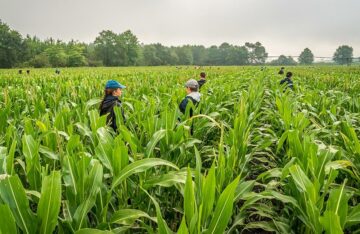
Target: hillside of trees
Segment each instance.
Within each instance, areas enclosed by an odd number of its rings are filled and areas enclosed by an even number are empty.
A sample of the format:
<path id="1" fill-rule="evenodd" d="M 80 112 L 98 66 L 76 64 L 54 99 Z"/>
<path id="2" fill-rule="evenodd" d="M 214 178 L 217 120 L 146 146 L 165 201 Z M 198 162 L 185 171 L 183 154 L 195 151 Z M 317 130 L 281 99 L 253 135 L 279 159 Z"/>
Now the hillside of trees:
<path id="1" fill-rule="evenodd" d="M 80 42 L 74 40 L 67 42 L 50 38 L 45 40 L 41 40 L 37 37 L 28 35 L 24 37 L 18 32 L 12 29 L 0 20 L 0 68 L 25 67 L 68 67 L 91 66 L 149 66 L 172 65 L 260 65 L 265 64 L 268 57 L 265 47 L 259 42 L 251 43 L 248 42 L 243 45 L 233 45 L 225 42 L 218 46 L 215 45 L 207 47 L 201 45 L 165 46 L 159 43 L 146 45 L 140 43 L 137 37 L 129 30 L 119 34 L 113 32 L 108 30 L 100 32 L 93 42 L 88 44 Z M 314 61 L 314 56 L 310 49 L 306 48 L 300 55 L 297 62 L 291 57 L 282 55 L 276 59 L 271 61 L 268 65 L 283 65 L 312 64 Z M 334 54 L 334 61 L 340 64 L 351 64 L 353 55 L 353 49 L 348 46 L 340 46 Z"/>

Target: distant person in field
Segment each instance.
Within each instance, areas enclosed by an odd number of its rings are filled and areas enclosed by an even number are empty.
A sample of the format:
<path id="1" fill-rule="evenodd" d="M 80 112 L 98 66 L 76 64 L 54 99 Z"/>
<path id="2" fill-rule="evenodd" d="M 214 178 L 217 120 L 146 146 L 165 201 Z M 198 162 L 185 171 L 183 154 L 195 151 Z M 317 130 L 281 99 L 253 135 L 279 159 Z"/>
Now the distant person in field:
<path id="1" fill-rule="evenodd" d="M 60 74 L 60 70 L 58 68 L 57 70 L 56 68 L 55 73 L 59 75 Z"/>
<path id="2" fill-rule="evenodd" d="M 124 112 L 122 108 L 122 104 L 119 98 L 122 94 L 122 90 L 126 88 L 127 87 L 114 80 L 110 80 L 106 83 L 105 90 L 105 94 L 100 106 L 100 116 L 108 114 L 107 118 L 107 122 L 111 128 L 112 127 L 115 131 L 117 130 L 116 117 L 114 110 L 114 107 L 119 107 L 121 110 L 122 115 L 124 122 L 125 120 Z"/>
<path id="3" fill-rule="evenodd" d="M 22 70 L 18 70 L 18 74 L 22 74 Z"/>
<path id="4" fill-rule="evenodd" d="M 280 81 L 280 85 L 283 85 L 285 82 L 286 86 L 286 89 L 289 88 L 293 90 L 294 89 L 293 87 L 292 74 L 293 76 L 292 72 L 288 72 L 287 71 L 286 76 L 283 80 Z"/>
<path id="5" fill-rule="evenodd" d="M 30 74 L 30 70 L 28 70 L 25 72 L 29 75 Z"/>
<path id="6" fill-rule="evenodd" d="M 284 73 L 284 69 L 286 68 L 282 67 L 281 66 L 280 72 L 279 70 L 278 74 L 283 75 Z"/>
<path id="7" fill-rule="evenodd" d="M 199 89 L 201 89 L 202 86 L 207 82 L 206 79 L 206 73 L 205 72 L 201 72 L 200 75 L 200 80 L 198 80 Z"/>

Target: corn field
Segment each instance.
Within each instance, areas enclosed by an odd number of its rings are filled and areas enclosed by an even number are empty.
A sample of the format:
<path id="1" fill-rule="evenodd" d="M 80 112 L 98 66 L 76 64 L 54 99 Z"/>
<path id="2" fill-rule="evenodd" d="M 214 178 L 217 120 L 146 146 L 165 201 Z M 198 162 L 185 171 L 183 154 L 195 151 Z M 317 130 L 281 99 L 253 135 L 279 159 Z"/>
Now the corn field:
<path id="1" fill-rule="evenodd" d="M 202 99 L 192 118 L 182 115 L 177 106 L 185 95 L 184 84 L 188 78 L 198 78 L 199 71 L 191 67 L 178 69 L 174 67 L 126 68 L 91 68 L 65 69 L 57 76 L 52 69 L 32 70 L 30 75 L 20 75 L 14 70 L 0 70 L 0 233 L 230 233 L 356 233 L 360 228 L 360 67 L 300 67 L 286 68 L 294 73 L 294 91 L 284 89 L 278 82 L 283 78 L 276 73 L 278 68 L 240 67 L 204 67 L 209 81 L 201 88 Z M 99 107 L 106 80 L 115 79 L 127 86 L 121 99 L 127 122 L 121 118 L 120 110 L 116 108 L 118 135 L 106 123 L 106 116 L 99 116 Z M 191 125 L 195 133 L 190 134 Z"/>

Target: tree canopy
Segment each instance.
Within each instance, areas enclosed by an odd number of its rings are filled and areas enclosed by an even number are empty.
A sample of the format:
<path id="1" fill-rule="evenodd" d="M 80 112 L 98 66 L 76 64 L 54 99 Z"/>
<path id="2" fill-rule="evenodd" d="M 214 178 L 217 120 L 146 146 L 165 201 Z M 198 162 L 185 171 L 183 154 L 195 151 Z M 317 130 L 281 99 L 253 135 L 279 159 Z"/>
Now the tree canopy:
<path id="1" fill-rule="evenodd" d="M 271 65 L 295 65 L 298 63 L 290 56 L 280 55 L 279 58 L 270 62 Z"/>
<path id="2" fill-rule="evenodd" d="M 353 55 L 353 48 L 347 45 L 341 45 L 343 46 L 339 46 L 335 52 L 333 58 L 334 61 L 339 64 L 342 65 L 346 64 L 349 65 L 352 63 Z"/>
<path id="3" fill-rule="evenodd" d="M 268 54 L 264 46 L 259 42 L 252 43 L 247 41 L 244 45 L 234 45 L 224 42 L 220 46 L 214 45 L 207 47 L 200 45 L 166 46 L 159 43 L 149 44 L 141 44 L 136 36 L 130 30 L 120 33 L 116 33 L 110 30 L 105 30 L 100 32 L 93 42 L 89 43 L 84 43 L 73 40 L 66 42 L 50 38 L 42 40 L 34 36 L 27 35 L 24 37 L 18 32 L 12 29 L 0 20 L 0 68 L 23 67 L 68 67 L 91 66 L 135 66 L 188 65 L 194 65 L 198 66 L 209 65 L 256 65 L 265 64 L 268 57 Z M 344 45 L 339 47 L 334 54 L 333 59 L 337 64 L 351 64 L 353 55 L 353 49 L 349 46 Z M 298 60 L 300 64 L 312 64 L 314 61 L 314 56 L 310 49 L 305 48 L 300 55 Z M 282 55 L 278 58 L 270 62 L 269 65 L 293 65 L 297 64 L 293 58 Z"/>
<path id="4" fill-rule="evenodd" d="M 309 65 L 313 63 L 314 61 L 314 56 L 312 52 L 309 48 L 305 48 L 301 53 L 299 57 L 299 59 L 298 59 L 300 64 Z"/>

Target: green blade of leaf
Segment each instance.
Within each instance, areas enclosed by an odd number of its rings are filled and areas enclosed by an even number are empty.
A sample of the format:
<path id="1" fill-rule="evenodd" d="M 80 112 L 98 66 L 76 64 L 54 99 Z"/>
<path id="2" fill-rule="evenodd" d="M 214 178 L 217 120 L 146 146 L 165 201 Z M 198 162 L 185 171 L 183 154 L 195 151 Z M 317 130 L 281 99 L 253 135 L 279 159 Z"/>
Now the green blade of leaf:
<path id="1" fill-rule="evenodd" d="M 237 177 L 234 181 L 229 184 L 221 194 L 217 203 L 209 228 L 206 233 L 212 233 L 210 234 L 219 233 L 223 233 L 225 230 L 232 214 L 234 195 L 236 189 L 238 185 L 239 179 L 241 177 Z"/>
<path id="2" fill-rule="evenodd" d="M 59 171 L 53 171 L 50 175 L 45 177 L 42 183 L 41 196 L 38 207 L 37 213 L 40 225 L 39 233 L 52 233 L 54 230 L 57 224 L 58 215 L 60 210 L 61 200 L 61 176 Z"/>

